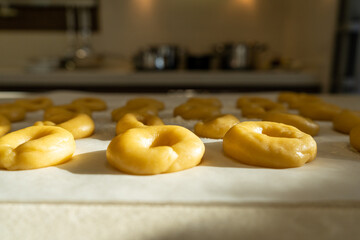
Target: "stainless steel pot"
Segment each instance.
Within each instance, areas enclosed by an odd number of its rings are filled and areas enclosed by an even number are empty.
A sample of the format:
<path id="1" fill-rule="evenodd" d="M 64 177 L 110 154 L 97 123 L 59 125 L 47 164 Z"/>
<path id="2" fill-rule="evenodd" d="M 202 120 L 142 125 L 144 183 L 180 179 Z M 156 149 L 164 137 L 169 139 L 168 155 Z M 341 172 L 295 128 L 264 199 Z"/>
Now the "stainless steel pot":
<path id="1" fill-rule="evenodd" d="M 179 64 L 179 50 L 177 46 L 169 45 L 160 45 L 158 46 L 152 46 L 145 49 L 139 51 L 134 57 L 134 65 L 137 70 L 170 70 L 177 69 Z"/>
<path id="2" fill-rule="evenodd" d="M 223 44 L 215 45 L 215 50 L 218 60 L 219 68 L 227 70 L 251 70 L 255 68 L 256 62 L 256 57 L 257 53 L 266 49 L 265 45 L 261 44 L 237 43 L 227 43 Z"/>

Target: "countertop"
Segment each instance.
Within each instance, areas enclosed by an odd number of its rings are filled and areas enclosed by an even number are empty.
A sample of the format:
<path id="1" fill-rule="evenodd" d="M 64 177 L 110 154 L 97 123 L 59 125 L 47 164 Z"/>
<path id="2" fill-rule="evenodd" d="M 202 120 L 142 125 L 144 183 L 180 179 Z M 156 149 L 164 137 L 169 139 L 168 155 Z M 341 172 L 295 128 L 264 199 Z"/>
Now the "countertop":
<path id="1" fill-rule="evenodd" d="M 318 154 L 316 160 L 299 168 L 285 169 L 270 169 L 244 165 L 227 157 L 222 153 L 222 140 L 202 139 L 205 144 L 206 150 L 202 163 L 197 167 L 181 172 L 151 176 L 134 176 L 122 173 L 113 168 L 106 163 L 105 149 L 115 134 L 115 124 L 110 117 L 111 110 L 122 105 L 131 98 L 142 96 L 154 97 L 166 103 L 166 109 L 159 115 L 166 124 L 177 124 L 191 129 L 196 121 L 186 121 L 171 116 L 173 108 L 191 96 L 219 98 L 223 104 L 222 113 L 232 113 L 242 121 L 251 120 L 242 118 L 239 110 L 235 108 L 236 99 L 246 94 L 200 94 L 192 92 L 161 94 L 129 94 L 73 92 L 56 91 L 39 94 L 21 93 L 0 93 L 2 103 L 23 97 L 48 96 L 57 104 L 67 103 L 76 98 L 86 96 L 98 97 L 105 100 L 109 107 L 108 111 L 93 113 L 97 131 L 90 138 L 76 140 L 77 148 L 74 158 L 67 163 L 57 166 L 35 170 L 10 172 L 0 169 L 0 239 L 48 239 L 221 239 L 353 239 L 360 235 L 360 230 L 357 225 L 360 218 L 360 153 L 350 147 L 348 136 L 333 131 L 330 122 L 320 122 L 320 134 L 314 138 L 318 145 Z M 326 101 L 337 104 L 341 107 L 360 110 L 354 103 L 360 101 L 360 96 L 336 95 L 319 95 Z M 42 111 L 28 114 L 26 121 L 14 124 L 14 130 L 32 125 L 34 121 L 42 119 Z M 277 92 L 251 94 L 276 100 Z"/>

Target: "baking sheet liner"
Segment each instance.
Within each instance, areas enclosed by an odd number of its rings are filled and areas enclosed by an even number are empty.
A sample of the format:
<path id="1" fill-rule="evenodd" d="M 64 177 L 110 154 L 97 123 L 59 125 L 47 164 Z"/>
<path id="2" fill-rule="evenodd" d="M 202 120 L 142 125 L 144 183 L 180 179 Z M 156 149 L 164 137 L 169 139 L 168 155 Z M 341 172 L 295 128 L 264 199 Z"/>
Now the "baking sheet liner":
<path id="1" fill-rule="evenodd" d="M 319 135 L 315 139 L 318 145 L 318 154 L 316 160 L 299 168 L 285 169 L 271 169 L 251 166 L 242 164 L 227 157 L 223 153 L 221 140 L 203 139 L 206 147 L 206 151 L 202 162 L 199 166 L 180 172 L 148 176 L 135 176 L 120 172 L 109 165 L 106 160 L 105 152 L 110 141 L 115 135 L 115 123 L 111 121 L 111 110 L 124 104 L 129 99 L 141 96 L 154 97 L 166 103 L 166 108 L 160 115 L 166 124 L 183 125 L 191 130 L 196 121 L 185 121 L 180 118 L 172 118 L 172 109 L 189 97 L 196 96 L 194 92 L 176 92 L 168 94 L 101 94 L 65 91 L 58 91 L 41 94 L 24 96 L 35 97 L 40 95 L 49 97 L 57 104 L 65 104 L 76 98 L 85 96 L 98 97 L 108 102 L 109 110 L 102 112 L 95 112 L 93 116 L 96 124 L 96 132 L 92 137 L 75 141 L 77 145 L 75 154 L 72 160 L 62 165 L 33 170 L 21 171 L 12 171 L 0 170 L 0 202 L 10 202 L 35 203 L 39 202 L 70 203 L 226 203 L 234 204 L 243 203 L 307 203 L 360 202 L 360 153 L 350 147 L 349 136 L 333 131 L 331 122 L 319 122 L 321 127 Z M 203 94 L 199 97 L 216 97 L 222 100 L 224 106 L 221 112 L 234 114 L 242 120 L 250 120 L 240 118 L 240 111 L 234 107 L 237 98 L 244 95 L 240 94 Z M 360 96 L 323 96 L 324 100 L 354 109 L 360 108 L 353 103 L 360 102 Z M 13 124 L 13 130 L 32 125 L 35 121 L 42 120 L 42 111 L 28 113 L 26 121 Z M 254 95 L 276 99 L 276 93 L 258 93 Z M 13 101 L 12 98 L 2 98 L 1 102 Z"/>

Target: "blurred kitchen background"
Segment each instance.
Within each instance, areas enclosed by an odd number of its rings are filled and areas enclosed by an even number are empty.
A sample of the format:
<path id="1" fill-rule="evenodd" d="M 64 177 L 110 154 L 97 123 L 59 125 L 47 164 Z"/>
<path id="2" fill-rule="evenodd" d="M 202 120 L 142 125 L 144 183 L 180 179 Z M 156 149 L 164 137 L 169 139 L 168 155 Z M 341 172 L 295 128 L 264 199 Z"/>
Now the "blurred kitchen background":
<path id="1" fill-rule="evenodd" d="M 285 90 L 333 93 L 360 93 L 360 0 L 174 0 L 169 1 L 163 0 L 0 0 L 0 90 L 27 90 L 72 89 L 115 91 L 164 91 L 188 88 L 215 91 L 252 91 Z"/>

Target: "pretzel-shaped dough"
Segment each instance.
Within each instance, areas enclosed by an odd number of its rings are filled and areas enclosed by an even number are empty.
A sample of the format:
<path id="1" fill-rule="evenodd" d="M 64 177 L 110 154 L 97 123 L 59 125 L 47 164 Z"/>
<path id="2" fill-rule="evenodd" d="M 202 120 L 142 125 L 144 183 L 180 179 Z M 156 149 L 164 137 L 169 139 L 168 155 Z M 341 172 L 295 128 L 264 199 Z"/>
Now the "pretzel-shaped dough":
<path id="1" fill-rule="evenodd" d="M 225 154 L 236 160 L 246 164 L 265 167 L 276 168 L 285 168 L 298 167 L 315 159 L 317 150 L 317 146 L 315 140 L 309 135 L 291 126 L 279 123 L 262 121 L 264 122 L 243 122 L 236 125 L 229 130 L 225 135 L 223 139 L 223 147 Z"/>
<path id="2" fill-rule="evenodd" d="M 0 138 L 0 168 L 4 168 L 10 170 L 25 170 L 45 167 L 59 164 L 69 160 L 72 156 L 75 150 L 75 141 L 71 133 L 59 127 L 47 126 L 32 126 L 12 132 Z"/>
<path id="3" fill-rule="evenodd" d="M 142 175 L 147 174 L 154 174 L 174 172 L 190 168 L 199 164 L 204 154 L 205 148 L 204 144 L 196 135 L 186 128 L 178 126 L 162 125 L 164 126 L 152 126 L 141 128 L 133 128 L 115 137 L 110 143 L 107 149 L 106 154 L 109 163 L 116 168 L 126 173 Z"/>

